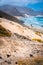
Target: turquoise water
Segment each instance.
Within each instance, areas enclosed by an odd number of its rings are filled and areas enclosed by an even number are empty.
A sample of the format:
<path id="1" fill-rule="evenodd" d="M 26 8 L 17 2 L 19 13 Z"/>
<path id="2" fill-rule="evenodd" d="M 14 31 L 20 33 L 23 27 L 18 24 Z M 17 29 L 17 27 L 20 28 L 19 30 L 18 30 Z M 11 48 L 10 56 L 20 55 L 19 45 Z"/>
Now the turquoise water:
<path id="1" fill-rule="evenodd" d="M 36 26 L 43 27 L 43 17 L 23 17 L 19 19 L 25 22 L 23 23 L 26 25 L 32 25 L 38 27 Z"/>

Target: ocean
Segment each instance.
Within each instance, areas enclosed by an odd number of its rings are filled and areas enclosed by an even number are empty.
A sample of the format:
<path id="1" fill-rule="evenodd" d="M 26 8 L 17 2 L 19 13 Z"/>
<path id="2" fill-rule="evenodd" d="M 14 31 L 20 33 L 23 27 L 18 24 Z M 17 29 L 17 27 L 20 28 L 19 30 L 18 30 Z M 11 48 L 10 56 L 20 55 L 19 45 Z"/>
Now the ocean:
<path id="1" fill-rule="evenodd" d="M 43 27 L 43 17 L 39 17 L 31 16 L 29 17 L 21 17 L 20 20 L 24 21 L 24 24 L 28 26 L 30 25 L 36 27 Z"/>

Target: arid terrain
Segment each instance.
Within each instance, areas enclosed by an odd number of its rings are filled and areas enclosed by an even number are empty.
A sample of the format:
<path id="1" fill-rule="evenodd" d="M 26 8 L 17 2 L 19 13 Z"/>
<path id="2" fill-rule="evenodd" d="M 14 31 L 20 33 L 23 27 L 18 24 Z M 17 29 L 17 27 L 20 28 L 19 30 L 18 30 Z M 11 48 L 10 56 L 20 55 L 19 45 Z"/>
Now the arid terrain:
<path id="1" fill-rule="evenodd" d="M 8 20 L 4 18 L 0 18 L 0 65 L 43 65 L 43 33 L 36 31 L 35 31 L 32 29 L 28 27 L 22 25 L 17 22 Z"/>

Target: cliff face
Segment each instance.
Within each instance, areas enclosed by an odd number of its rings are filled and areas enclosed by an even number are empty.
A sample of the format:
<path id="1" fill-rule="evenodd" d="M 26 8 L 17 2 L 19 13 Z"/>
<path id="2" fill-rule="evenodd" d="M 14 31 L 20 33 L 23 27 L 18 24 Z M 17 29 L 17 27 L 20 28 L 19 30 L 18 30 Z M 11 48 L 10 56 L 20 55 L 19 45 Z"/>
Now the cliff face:
<path id="1" fill-rule="evenodd" d="M 2 64 L 3 65 L 10 65 L 8 64 L 13 65 L 43 65 L 43 34 L 38 32 L 33 31 L 33 30 L 26 27 L 16 22 L 12 21 L 2 18 L 0 18 L 0 24 L 1 28 L 0 29 L 0 34 L 2 34 L 6 34 L 10 32 L 7 31 L 10 31 L 11 35 L 12 36 L 3 36 L 1 35 L 0 38 L 0 65 Z M 1 32 L 1 31 L 3 32 L 5 33 L 2 33 Z M 5 32 L 5 31 L 8 32 L 6 33 Z M 4 31 L 3 29 L 4 27 Z"/>

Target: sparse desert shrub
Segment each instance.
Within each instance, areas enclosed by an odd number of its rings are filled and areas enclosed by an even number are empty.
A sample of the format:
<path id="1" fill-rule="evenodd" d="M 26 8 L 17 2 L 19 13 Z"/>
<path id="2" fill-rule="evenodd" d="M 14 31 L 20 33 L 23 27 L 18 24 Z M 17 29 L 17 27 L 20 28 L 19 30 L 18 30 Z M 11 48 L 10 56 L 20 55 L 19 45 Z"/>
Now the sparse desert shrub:
<path id="1" fill-rule="evenodd" d="M 0 25 L 0 36 L 11 36 L 11 32 L 10 31 L 5 29 L 4 27 Z"/>
<path id="2" fill-rule="evenodd" d="M 18 64 L 19 65 L 43 65 L 43 59 L 37 59 L 39 58 L 35 59 L 30 59 L 32 60 L 28 59 L 30 60 L 19 61 Z"/>
<path id="3" fill-rule="evenodd" d="M 41 36 L 41 33 L 39 32 L 36 32 L 34 33 L 38 35 Z"/>
<path id="4" fill-rule="evenodd" d="M 43 59 L 42 58 L 38 59 L 38 58 L 34 60 L 36 64 L 37 65 L 43 65 Z"/>
<path id="5" fill-rule="evenodd" d="M 36 38 L 31 39 L 34 41 L 39 41 L 37 42 L 43 43 L 43 40 Z"/>

